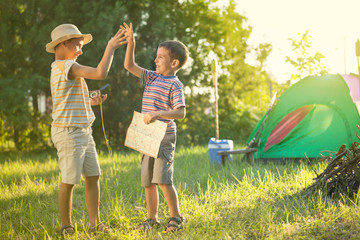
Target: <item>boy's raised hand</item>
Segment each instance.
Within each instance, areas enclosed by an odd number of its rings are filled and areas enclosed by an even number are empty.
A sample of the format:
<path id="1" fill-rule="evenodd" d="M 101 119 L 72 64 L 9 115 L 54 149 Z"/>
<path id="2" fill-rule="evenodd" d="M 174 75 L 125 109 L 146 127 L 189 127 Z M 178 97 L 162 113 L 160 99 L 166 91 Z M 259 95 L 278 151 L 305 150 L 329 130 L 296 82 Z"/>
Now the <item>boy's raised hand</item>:
<path id="1" fill-rule="evenodd" d="M 122 29 L 119 29 L 117 33 L 109 40 L 108 45 L 109 45 L 113 48 L 116 49 L 122 45 L 126 44 L 127 43 L 126 34 L 125 36 L 126 31 Z"/>
<path id="2" fill-rule="evenodd" d="M 135 62 L 135 58 L 134 54 L 135 50 L 135 41 L 133 31 L 133 26 L 131 22 L 130 24 L 130 28 L 125 22 L 119 27 L 123 30 L 126 31 L 125 34 L 127 41 L 127 45 L 125 57 L 124 61 L 124 65 L 125 69 L 129 71 L 132 74 L 139 78 L 141 78 L 142 72 L 144 69 L 138 66 Z"/>
<path id="3" fill-rule="evenodd" d="M 125 26 L 120 25 L 120 27 L 124 32 L 125 30 L 125 36 L 128 44 L 134 44 L 135 42 L 133 34 L 133 26 L 131 22 L 130 24 L 130 28 L 124 21 L 123 25 Z"/>

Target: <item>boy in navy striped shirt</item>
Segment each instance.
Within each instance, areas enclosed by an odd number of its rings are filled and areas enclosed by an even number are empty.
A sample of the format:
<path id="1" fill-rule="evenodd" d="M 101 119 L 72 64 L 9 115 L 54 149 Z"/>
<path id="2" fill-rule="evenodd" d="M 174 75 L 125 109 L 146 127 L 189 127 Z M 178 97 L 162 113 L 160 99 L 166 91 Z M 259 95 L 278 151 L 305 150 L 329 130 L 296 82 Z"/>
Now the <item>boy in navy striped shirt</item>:
<path id="1" fill-rule="evenodd" d="M 184 222 L 184 218 L 180 213 L 177 193 L 173 183 L 174 154 L 176 142 L 176 125 L 173 119 L 183 119 L 186 114 L 184 95 L 184 86 L 177 77 L 176 73 L 183 67 L 187 60 L 188 56 L 188 51 L 186 46 L 182 43 L 178 41 L 167 41 L 160 44 L 157 50 L 157 56 L 155 60 L 156 66 L 156 71 L 152 71 L 144 69 L 136 65 L 134 57 L 135 43 L 132 24 L 130 22 L 130 28 L 125 22 L 122 30 L 127 30 L 125 34 L 128 43 L 125 57 L 124 66 L 130 73 L 140 78 L 141 85 L 145 86 L 142 101 L 142 112 L 144 114 L 144 120 L 146 125 L 155 120 L 165 121 L 168 124 L 165 136 L 161 143 L 158 158 L 155 159 L 149 156 L 142 155 L 141 164 L 141 184 L 145 189 L 145 194 L 148 213 L 148 218 L 141 224 L 136 227 L 145 231 L 161 226 L 158 217 L 158 205 L 159 203 L 157 186 L 159 186 L 163 193 L 170 210 L 170 218 L 166 227 L 166 232 L 171 232 L 181 229 Z"/>

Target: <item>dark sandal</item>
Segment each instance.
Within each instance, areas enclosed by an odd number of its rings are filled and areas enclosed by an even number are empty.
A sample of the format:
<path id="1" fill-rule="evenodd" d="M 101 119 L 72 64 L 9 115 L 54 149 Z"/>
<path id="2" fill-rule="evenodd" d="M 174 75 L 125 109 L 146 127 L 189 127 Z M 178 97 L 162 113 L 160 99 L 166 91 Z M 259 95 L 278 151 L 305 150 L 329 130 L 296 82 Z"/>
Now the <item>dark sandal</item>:
<path id="1" fill-rule="evenodd" d="M 73 235 L 75 233 L 75 229 L 73 225 L 71 224 L 63 226 L 62 226 L 60 230 L 60 234 L 65 235 Z"/>
<path id="2" fill-rule="evenodd" d="M 103 223 L 101 222 L 99 223 L 95 226 L 91 228 L 90 232 L 93 233 L 103 233 L 105 234 L 110 233 L 110 229 Z"/>
<path id="3" fill-rule="evenodd" d="M 174 217 L 170 218 L 167 225 L 165 229 L 165 232 L 168 233 L 180 230 L 181 229 L 182 229 L 184 222 L 185 224 L 185 219 L 182 215 L 181 217 Z M 177 223 L 169 223 L 173 221 L 174 221 Z"/>
<path id="4" fill-rule="evenodd" d="M 158 221 L 154 221 L 153 219 L 149 218 L 147 219 L 143 222 L 144 223 L 138 225 L 135 227 L 137 230 L 148 231 L 152 229 L 155 229 L 160 227 L 160 222 Z"/>

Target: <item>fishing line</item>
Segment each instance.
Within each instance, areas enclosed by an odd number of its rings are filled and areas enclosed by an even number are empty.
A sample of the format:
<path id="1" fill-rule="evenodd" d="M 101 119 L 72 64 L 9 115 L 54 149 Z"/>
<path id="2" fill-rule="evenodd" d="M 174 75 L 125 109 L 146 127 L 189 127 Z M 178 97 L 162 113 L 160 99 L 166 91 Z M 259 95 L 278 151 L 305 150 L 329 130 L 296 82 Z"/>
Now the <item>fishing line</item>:
<path id="1" fill-rule="evenodd" d="M 104 125 L 103 115 L 102 102 L 102 98 L 100 90 L 99 92 L 99 96 L 100 106 L 100 110 L 101 118 L 102 126 L 104 137 L 106 144 L 107 147 L 110 155 L 112 155 L 112 150 L 110 146 L 109 141 L 106 136 L 105 126 Z"/>

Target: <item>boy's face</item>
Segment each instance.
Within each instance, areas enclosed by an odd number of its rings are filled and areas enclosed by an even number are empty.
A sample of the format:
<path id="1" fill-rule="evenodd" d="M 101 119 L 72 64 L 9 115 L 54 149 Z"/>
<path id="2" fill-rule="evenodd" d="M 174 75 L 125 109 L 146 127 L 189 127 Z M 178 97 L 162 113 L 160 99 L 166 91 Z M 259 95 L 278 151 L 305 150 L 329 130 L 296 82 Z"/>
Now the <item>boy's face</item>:
<path id="1" fill-rule="evenodd" d="M 75 61 L 78 57 L 78 56 L 82 55 L 82 48 L 84 43 L 83 38 L 76 38 L 72 39 L 68 40 L 70 41 L 65 41 L 64 44 L 65 48 L 64 48 L 66 59 L 69 59 Z"/>
<path id="2" fill-rule="evenodd" d="M 164 47 L 160 47 L 157 51 L 157 56 L 155 60 L 154 60 L 156 64 L 156 72 L 164 76 L 170 76 L 175 74 L 176 70 L 176 68 L 178 64 L 176 64 L 177 60 L 172 60 L 170 56 L 170 53 L 168 49 Z"/>

